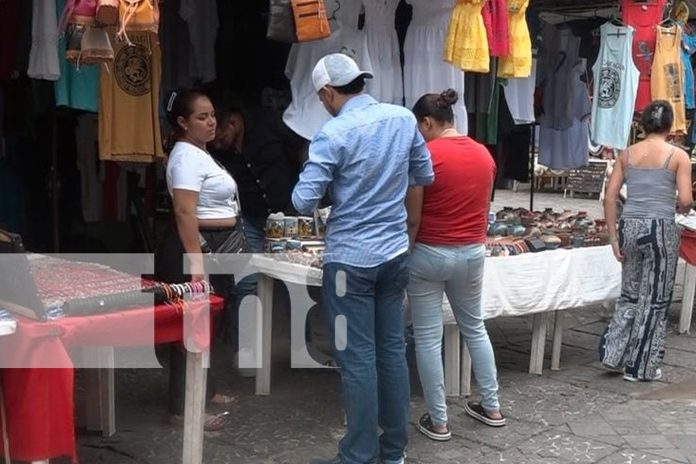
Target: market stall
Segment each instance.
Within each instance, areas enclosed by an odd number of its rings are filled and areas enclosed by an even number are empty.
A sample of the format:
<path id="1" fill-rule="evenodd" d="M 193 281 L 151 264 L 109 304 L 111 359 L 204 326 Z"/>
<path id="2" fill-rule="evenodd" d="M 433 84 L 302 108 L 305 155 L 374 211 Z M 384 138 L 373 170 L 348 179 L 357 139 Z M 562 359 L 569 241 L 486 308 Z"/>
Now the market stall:
<path id="1" fill-rule="evenodd" d="M 548 313 L 612 301 L 618 297 L 620 289 L 620 265 L 616 261 L 609 246 L 571 250 L 560 250 L 505 257 L 487 258 L 485 268 L 483 290 L 483 306 L 486 319 L 512 316 L 535 315 L 530 372 L 541 374 Z M 302 285 L 321 286 L 321 270 L 307 265 L 291 263 L 272 255 L 255 255 L 249 263 L 264 275 L 259 279 L 259 297 L 262 314 L 258 333 L 261 349 L 261 368 L 256 378 L 256 393 L 260 395 L 271 394 L 271 348 L 273 289 L 273 280 Z M 454 326 L 450 308 L 446 304 L 442 309 L 450 314 L 446 319 L 451 326 L 446 335 L 446 353 L 449 360 L 446 364 L 449 392 L 458 391 L 459 341 L 458 328 Z"/>
<path id="2" fill-rule="evenodd" d="M 161 343 L 185 342 L 187 349 L 186 395 L 183 462 L 202 463 L 203 413 L 206 379 L 207 351 L 210 341 L 211 313 L 218 313 L 222 306 L 221 298 L 203 293 L 191 298 L 171 300 L 157 304 L 134 306 L 126 301 L 121 309 L 112 303 L 125 297 L 123 291 L 141 287 L 141 278 L 113 270 L 99 264 L 70 261 L 58 258 L 38 255 L 14 255 L 20 259 L 26 259 L 30 264 L 32 280 L 27 284 L 36 284 L 40 301 L 52 308 L 43 321 L 15 314 L 17 325 L 15 334 L 0 338 L 0 377 L 3 387 L 8 451 L 13 459 L 42 463 L 51 458 L 68 456 L 77 461 L 73 396 L 74 361 L 71 356 L 74 349 L 98 349 L 95 357 L 103 362 L 97 403 L 89 405 L 90 412 L 101 411 L 102 417 L 98 419 L 105 435 L 114 434 L 113 347 L 152 347 Z M 151 282 L 145 291 L 156 289 Z M 60 308 L 65 314 L 57 314 L 55 308 Z M 7 300 L 3 305 L 15 306 Z M 146 298 L 152 301 L 155 293 Z M 27 315 L 33 312 L 27 307 Z"/>

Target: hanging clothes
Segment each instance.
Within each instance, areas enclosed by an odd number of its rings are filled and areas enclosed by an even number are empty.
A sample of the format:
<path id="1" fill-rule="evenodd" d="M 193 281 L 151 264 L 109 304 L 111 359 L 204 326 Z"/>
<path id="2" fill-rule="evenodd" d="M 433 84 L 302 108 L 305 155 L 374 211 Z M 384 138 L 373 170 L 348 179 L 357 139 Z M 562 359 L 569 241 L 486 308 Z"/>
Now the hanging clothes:
<path id="1" fill-rule="evenodd" d="M 503 57 L 508 55 L 510 51 L 509 22 L 508 7 L 505 0 L 487 0 L 482 11 L 482 15 L 487 34 L 490 56 Z"/>
<path id="2" fill-rule="evenodd" d="M 686 134 L 686 122 L 684 93 L 684 70 L 682 64 L 680 52 L 681 42 L 681 28 L 677 25 L 670 27 L 657 27 L 657 35 L 655 53 L 651 76 L 651 93 L 653 100 L 667 100 L 672 104 L 674 115 L 674 121 L 672 132 Z"/>
<path id="3" fill-rule="evenodd" d="M 508 0 L 509 32 L 509 46 L 510 50 L 507 56 L 502 57 L 498 71 L 498 76 L 504 78 L 525 78 L 531 76 L 532 60 L 532 47 L 529 28 L 527 24 L 526 15 L 527 8 L 529 4 L 529 0 Z"/>
<path id="4" fill-rule="evenodd" d="M 318 98 L 312 83 L 311 74 L 317 62 L 326 55 L 332 53 L 343 52 L 353 56 L 361 69 L 369 71 L 373 70 L 367 45 L 366 33 L 357 29 L 361 6 L 359 2 L 341 2 L 339 10 L 337 0 L 328 0 L 325 5 L 330 17 L 332 12 L 336 11 L 336 21 L 331 21 L 332 35 L 325 39 L 311 42 L 297 43 L 292 45 L 286 66 L 285 73 L 290 83 L 292 98 L 292 102 L 283 115 L 283 120 L 288 127 L 305 139 L 311 140 L 319 130 L 331 117 Z"/>
<path id="5" fill-rule="evenodd" d="M 534 100 L 536 85 L 536 79 L 537 59 L 532 59 L 532 70 L 530 76 L 526 78 L 515 78 L 507 79 L 503 86 L 505 99 L 510 112 L 515 124 L 520 125 L 534 123 L 536 119 L 534 108 Z"/>
<path id="6" fill-rule="evenodd" d="M 453 10 L 445 43 L 444 57 L 445 61 L 466 71 L 481 73 L 488 73 L 490 69 L 490 55 L 487 35 L 482 15 L 482 10 L 487 0 L 457 0 L 457 4 Z"/>
<path id="7" fill-rule="evenodd" d="M 463 71 L 443 61 L 444 44 L 447 27 L 455 0 L 408 0 L 413 12 L 413 18 L 408 28 L 404 46 L 404 72 L 405 102 L 407 108 L 412 108 L 420 97 L 428 93 L 439 93 L 449 88 L 456 90 L 459 94 L 460 100 L 453 108 L 455 116 L 455 125 L 458 131 L 463 134 L 468 134 L 468 120 L 464 97 L 465 91 L 465 75 Z"/>
<path id="8" fill-rule="evenodd" d="M 498 62 L 497 58 L 490 58 L 489 66 L 492 72 L 486 74 L 466 73 L 466 89 L 465 98 L 467 110 L 469 114 L 469 135 L 480 143 L 488 145 L 496 145 L 498 137 L 499 107 L 502 81 L 496 77 L 496 73 Z"/>
<path id="9" fill-rule="evenodd" d="M 158 114 L 159 102 L 159 87 L 161 72 L 161 58 L 157 36 L 151 32 L 137 32 L 129 31 L 128 36 L 130 44 L 125 41 L 115 41 L 115 56 L 113 69 L 100 68 L 99 133 L 99 153 L 102 160 L 150 162 L 163 155 Z"/>
<path id="10" fill-rule="evenodd" d="M 365 22 L 364 29 L 367 35 L 367 46 L 375 77 L 367 82 L 367 90 L 375 99 L 381 102 L 403 105 L 403 85 L 399 42 L 395 26 L 395 18 L 399 0 L 362 0 L 365 11 Z"/>
<path id="11" fill-rule="evenodd" d="M 166 95 L 169 91 L 181 88 L 188 88 L 214 81 L 217 76 L 215 58 L 215 46 L 218 33 L 219 21 L 216 0 L 168 0 L 160 5 L 160 20 L 159 33 L 162 56 L 162 71 L 161 94 Z"/>
<path id="12" fill-rule="evenodd" d="M 623 150 L 628 144 L 638 86 L 639 72 L 633 62 L 632 53 L 633 28 L 627 27 L 620 27 L 607 22 L 600 27 L 601 44 L 598 58 L 593 67 L 594 84 L 593 95 L 591 129 L 592 139 L 595 143 Z"/>
<path id="13" fill-rule="evenodd" d="M 621 7 L 623 21 L 628 25 L 634 28 L 633 53 L 634 62 L 640 73 L 639 83 L 635 111 L 640 112 L 652 101 L 651 90 L 651 78 L 652 66 L 656 43 L 656 27 L 662 20 L 668 0 L 650 0 L 646 1 L 622 0 Z"/>
<path id="14" fill-rule="evenodd" d="M 558 28 L 550 24 L 546 24 L 542 32 L 543 42 L 543 52 L 540 70 L 540 82 L 543 87 L 543 102 L 544 124 L 548 127 L 560 130 L 567 129 L 576 123 L 576 113 L 574 107 L 576 99 L 576 89 L 577 67 L 581 61 L 579 51 L 581 40 L 573 34 L 572 30 L 568 28 Z"/>
<path id="15" fill-rule="evenodd" d="M 60 67 L 58 55 L 58 33 L 56 4 L 56 0 L 34 0 L 33 5 L 32 28 L 32 44 L 29 59 L 29 67 L 27 73 L 30 78 L 56 81 L 60 76 Z"/>
<path id="16" fill-rule="evenodd" d="M 58 41 L 58 50 L 60 69 L 60 77 L 54 84 L 56 107 L 63 106 L 79 110 L 97 113 L 98 109 L 99 87 L 99 65 L 77 65 L 68 61 L 66 57 L 67 39 L 63 34 Z M 65 0 L 57 0 L 57 14 L 60 15 L 65 5 Z"/>
<path id="17" fill-rule="evenodd" d="M 572 125 L 568 129 L 559 130 L 552 127 L 545 126 L 542 119 L 539 135 L 539 163 L 552 169 L 564 170 L 577 168 L 585 166 L 589 163 L 589 151 L 590 133 L 588 120 L 591 112 L 591 104 L 588 91 L 585 85 L 579 78 L 575 78 L 575 86 L 573 94 L 575 102 L 573 102 L 574 116 Z"/>
<path id="18" fill-rule="evenodd" d="M 686 109 L 692 109 L 696 108 L 696 102 L 694 84 L 695 79 L 694 70 L 690 57 L 696 53 L 696 35 L 688 34 L 683 31 L 682 36 L 681 58 L 684 71 L 684 87 L 685 103 Z"/>

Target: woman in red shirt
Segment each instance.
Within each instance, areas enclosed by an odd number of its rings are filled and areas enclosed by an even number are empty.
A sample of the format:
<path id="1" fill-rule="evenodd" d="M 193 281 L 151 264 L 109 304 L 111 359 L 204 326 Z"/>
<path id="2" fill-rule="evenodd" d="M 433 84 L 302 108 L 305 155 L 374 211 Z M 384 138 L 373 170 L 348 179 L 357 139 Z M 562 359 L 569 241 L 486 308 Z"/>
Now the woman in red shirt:
<path id="1" fill-rule="evenodd" d="M 443 293 L 447 294 L 453 313 L 470 352 L 474 371 L 482 398 L 480 402 L 468 402 L 464 408 L 469 415 L 488 425 L 497 427 L 505 425 L 505 419 L 500 410 L 497 393 L 498 387 L 494 353 L 484 324 L 481 303 L 488 212 L 496 170 L 495 162 L 484 146 L 455 130 L 452 106 L 459 100 L 456 91 L 450 89 L 440 94 L 426 94 L 416 104 L 413 110 L 432 155 L 435 180 L 432 186 L 411 188 L 408 195 L 409 235 L 413 246 L 408 294 L 412 313 L 418 370 L 428 409 L 419 421 L 418 429 L 429 438 L 441 441 L 449 440 L 452 436 L 448 426 L 441 348 L 443 333 L 442 303 Z"/>

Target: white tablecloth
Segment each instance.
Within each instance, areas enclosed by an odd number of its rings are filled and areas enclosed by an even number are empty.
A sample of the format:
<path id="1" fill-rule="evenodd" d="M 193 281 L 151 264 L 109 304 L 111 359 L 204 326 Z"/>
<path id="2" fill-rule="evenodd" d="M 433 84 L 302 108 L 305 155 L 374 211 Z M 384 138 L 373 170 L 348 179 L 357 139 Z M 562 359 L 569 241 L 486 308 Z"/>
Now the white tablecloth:
<path id="1" fill-rule="evenodd" d="M 487 258 L 485 262 L 483 293 L 482 299 L 486 319 L 504 316 L 516 316 L 588 306 L 614 300 L 620 295 L 621 265 L 615 260 L 610 246 L 598 247 L 530 253 L 517 256 Z M 274 259 L 271 255 L 255 255 L 250 262 L 259 271 L 276 279 L 300 285 L 321 286 L 321 270 Z M 447 302 L 443 310 L 450 313 Z"/>

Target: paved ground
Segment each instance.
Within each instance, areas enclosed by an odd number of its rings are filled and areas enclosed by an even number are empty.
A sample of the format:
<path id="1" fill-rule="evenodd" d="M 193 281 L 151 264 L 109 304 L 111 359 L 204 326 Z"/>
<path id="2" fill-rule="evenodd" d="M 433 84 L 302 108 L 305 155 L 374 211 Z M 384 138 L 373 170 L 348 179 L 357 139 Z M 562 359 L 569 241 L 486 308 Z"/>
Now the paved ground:
<path id="1" fill-rule="evenodd" d="M 500 318 L 487 323 L 498 359 L 502 407 L 510 420 L 506 428 L 495 430 L 474 421 L 463 413 L 464 397 L 449 400 L 453 440 L 447 443 L 432 443 L 412 428 L 408 462 L 426 464 L 473 463 L 548 464 L 575 463 L 628 464 L 655 463 L 696 463 L 696 335 L 675 335 L 682 288 L 678 288 L 670 325 L 663 381 L 652 383 L 630 383 L 600 368 L 595 350 L 608 313 L 602 308 L 586 308 L 567 312 L 561 370 L 537 376 L 527 374 L 532 318 Z M 239 403 L 230 409 L 231 424 L 222 433 L 206 433 L 205 464 L 239 463 L 296 464 L 317 456 L 332 456 L 343 429 L 338 376 L 333 371 L 290 370 L 287 352 L 289 334 L 287 313 L 281 308 L 276 308 L 273 392 L 269 398 L 253 396 L 253 379 L 237 377 L 223 355 L 214 360 L 213 372 L 221 387 L 239 394 Z M 107 463 L 171 464 L 180 462 L 181 430 L 166 425 L 166 370 L 121 370 L 117 372 L 118 435 L 108 440 L 84 434 L 79 437 L 79 451 L 82 464 Z M 599 201 L 563 201 L 560 195 L 544 195 L 537 198 L 538 209 L 548 205 L 588 210 Z M 515 195 L 505 192 L 496 197 L 497 206 L 524 206 L 528 192 Z M 412 422 L 425 411 L 418 381 L 413 377 Z"/>

